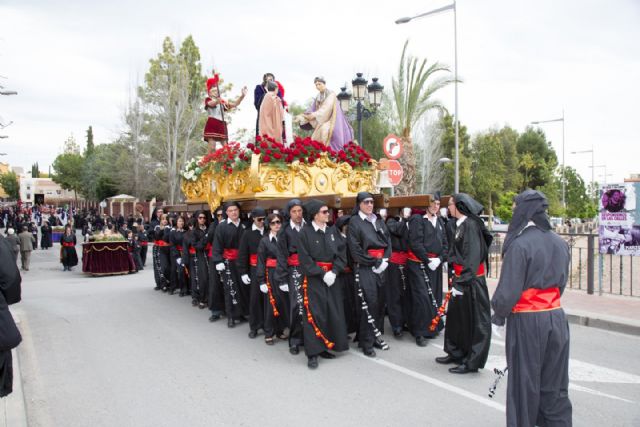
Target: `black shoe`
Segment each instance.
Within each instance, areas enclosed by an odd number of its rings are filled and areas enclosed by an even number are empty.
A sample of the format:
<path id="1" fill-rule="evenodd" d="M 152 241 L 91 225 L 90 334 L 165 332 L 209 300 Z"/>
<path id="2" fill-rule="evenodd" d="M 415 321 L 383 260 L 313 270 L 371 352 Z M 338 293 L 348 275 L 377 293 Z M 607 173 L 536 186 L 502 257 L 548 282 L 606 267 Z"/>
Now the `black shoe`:
<path id="1" fill-rule="evenodd" d="M 308 359 L 308 368 L 311 369 L 316 369 L 318 366 L 318 360 L 317 356 L 310 356 Z"/>
<path id="2" fill-rule="evenodd" d="M 296 345 L 289 348 L 289 352 L 293 355 L 298 355 L 299 353 L 299 347 Z"/>
<path id="3" fill-rule="evenodd" d="M 249 338 L 253 339 L 257 337 L 258 333 L 257 331 L 253 330 L 251 330 L 248 335 Z"/>
<path id="4" fill-rule="evenodd" d="M 372 349 L 374 348 L 366 348 L 368 349 L 363 349 L 364 356 L 365 355 L 369 357 L 374 357 L 376 356 L 376 352 Z"/>
<path id="5" fill-rule="evenodd" d="M 246 322 L 249 320 L 244 316 L 240 316 L 234 319 L 238 322 Z"/>
<path id="6" fill-rule="evenodd" d="M 451 373 L 460 374 L 465 374 L 474 372 L 478 372 L 478 370 L 476 369 L 470 369 L 464 364 L 462 364 L 456 367 L 449 368 L 449 372 Z"/>
<path id="7" fill-rule="evenodd" d="M 175 290 L 174 289 L 170 289 L 172 290 L 168 290 L 170 291 L 168 292 L 170 295 L 174 295 L 175 294 Z"/>
<path id="8" fill-rule="evenodd" d="M 419 336 L 421 337 L 416 337 L 416 344 L 420 347 L 425 347 L 427 346 L 427 342 L 425 337 L 423 337 Z"/>
<path id="9" fill-rule="evenodd" d="M 183 297 L 186 296 L 186 293 L 182 291 L 180 291 L 179 296 L 179 297 Z"/>
<path id="10" fill-rule="evenodd" d="M 394 329 L 393 332 L 394 337 L 399 338 L 401 338 L 403 336 L 403 332 L 402 328 L 397 328 L 399 329 Z"/>
<path id="11" fill-rule="evenodd" d="M 163 289 L 161 287 L 157 286 L 153 288 L 155 289 L 153 290 L 157 290 L 156 291 Z"/>
<path id="12" fill-rule="evenodd" d="M 191 305 L 194 307 L 198 306 L 198 301 L 196 299 L 192 299 L 192 301 Z"/>
<path id="13" fill-rule="evenodd" d="M 229 318 L 228 321 L 227 326 L 230 328 L 234 328 L 235 326 L 235 321 L 231 318 Z"/>
<path id="14" fill-rule="evenodd" d="M 200 304 L 199 302 L 199 309 L 203 309 L 207 306 L 205 304 L 201 302 Z"/>
<path id="15" fill-rule="evenodd" d="M 213 314 L 209 317 L 209 321 L 212 322 L 214 322 L 220 319 L 221 318 L 220 314 Z"/>
<path id="16" fill-rule="evenodd" d="M 449 355 L 444 356 L 435 358 L 435 361 L 440 364 L 449 364 L 453 363 L 460 364 L 461 362 L 460 360 L 455 358 L 450 355 Z"/>
<path id="17" fill-rule="evenodd" d="M 162 290 L 165 294 L 168 290 L 168 288 L 167 287 L 163 287 Z"/>
<path id="18" fill-rule="evenodd" d="M 335 359 L 336 357 L 335 355 L 327 351 L 323 351 L 323 352 L 319 354 L 320 357 L 324 359 Z"/>

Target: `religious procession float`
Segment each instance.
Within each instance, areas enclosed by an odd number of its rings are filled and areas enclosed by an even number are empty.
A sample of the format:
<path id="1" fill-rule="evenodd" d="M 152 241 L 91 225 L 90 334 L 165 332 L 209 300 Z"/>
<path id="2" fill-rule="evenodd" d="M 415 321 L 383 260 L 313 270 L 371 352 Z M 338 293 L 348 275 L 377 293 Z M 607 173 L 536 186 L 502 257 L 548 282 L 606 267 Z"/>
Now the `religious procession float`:
<path id="1" fill-rule="evenodd" d="M 208 154 L 190 161 L 181 174 L 181 187 L 189 210 L 205 209 L 213 211 L 228 200 L 243 202 L 243 210 L 249 210 L 257 204 L 266 207 L 277 199 L 306 198 L 321 198 L 330 206 L 336 208 L 351 206 L 358 192 L 365 191 L 376 194 L 376 205 L 390 207 L 389 198 L 380 194 L 381 178 L 386 178 L 387 165 L 372 158 L 370 154 L 354 141 L 352 129 L 345 116 L 335 93 L 327 89 L 324 77 L 315 77 L 314 84 L 318 93 L 308 110 L 292 119 L 301 129 L 312 132 L 311 136 L 303 138 L 293 135 L 292 127 L 287 128 L 286 124 L 289 117 L 283 87 L 271 73 L 263 75 L 263 83 L 254 89 L 254 104 L 258 111 L 256 131 L 257 136 L 254 142 L 247 144 L 229 141 L 225 114 L 238 106 L 247 94 L 246 86 L 237 98 L 228 101 L 221 98 L 219 86 L 221 79 L 217 73 L 207 81 L 207 97 L 204 103 L 208 118 L 202 137 L 210 145 Z M 398 206 L 405 206 L 406 200 L 396 200 Z"/>

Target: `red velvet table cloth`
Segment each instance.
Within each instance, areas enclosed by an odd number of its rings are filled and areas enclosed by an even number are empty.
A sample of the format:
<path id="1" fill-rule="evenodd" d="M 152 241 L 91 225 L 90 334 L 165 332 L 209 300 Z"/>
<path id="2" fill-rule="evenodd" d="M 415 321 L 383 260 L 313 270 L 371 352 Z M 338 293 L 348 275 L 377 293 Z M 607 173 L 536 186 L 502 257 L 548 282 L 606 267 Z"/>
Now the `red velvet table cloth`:
<path id="1" fill-rule="evenodd" d="M 127 242 L 87 242 L 82 244 L 82 260 L 83 272 L 96 276 L 105 275 L 126 274 L 136 271 L 135 264 L 132 256 L 129 252 Z"/>

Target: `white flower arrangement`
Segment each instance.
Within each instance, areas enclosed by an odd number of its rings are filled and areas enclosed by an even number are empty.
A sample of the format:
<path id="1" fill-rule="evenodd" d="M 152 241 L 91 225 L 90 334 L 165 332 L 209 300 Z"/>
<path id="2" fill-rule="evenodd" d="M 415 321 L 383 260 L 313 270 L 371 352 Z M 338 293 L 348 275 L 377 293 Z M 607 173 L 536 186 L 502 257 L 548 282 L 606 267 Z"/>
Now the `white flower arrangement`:
<path id="1" fill-rule="evenodd" d="M 196 181 L 202 173 L 203 169 L 197 164 L 201 161 L 202 157 L 198 158 L 193 158 L 187 162 L 184 169 L 181 173 L 181 175 L 185 180 L 192 181 Z"/>

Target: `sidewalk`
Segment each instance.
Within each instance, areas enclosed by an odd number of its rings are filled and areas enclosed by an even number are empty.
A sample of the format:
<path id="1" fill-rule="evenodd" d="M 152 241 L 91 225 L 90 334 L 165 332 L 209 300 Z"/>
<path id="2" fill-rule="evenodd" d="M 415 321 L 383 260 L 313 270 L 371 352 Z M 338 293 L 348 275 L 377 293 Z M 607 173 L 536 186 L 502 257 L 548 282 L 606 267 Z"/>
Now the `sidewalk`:
<path id="1" fill-rule="evenodd" d="M 589 295 L 585 291 L 573 290 L 567 288 L 562 296 L 561 301 L 570 323 L 634 335 L 640 335 L 640 298 L 635 297 L 604 294 L 601 296 L 597 294 Z M 497 285 L 498 279 L 486 279 L 491 296 Z"/>

